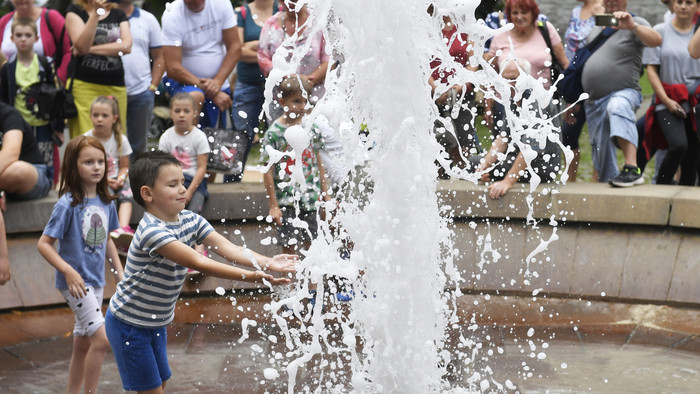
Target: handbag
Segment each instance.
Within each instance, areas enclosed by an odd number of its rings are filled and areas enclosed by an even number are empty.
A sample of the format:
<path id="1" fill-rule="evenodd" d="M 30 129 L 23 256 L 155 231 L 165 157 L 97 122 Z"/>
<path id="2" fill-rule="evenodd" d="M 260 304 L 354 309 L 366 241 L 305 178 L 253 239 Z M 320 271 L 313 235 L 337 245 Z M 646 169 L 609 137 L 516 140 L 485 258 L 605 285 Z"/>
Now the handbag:
<path id="1" fill-rule="evenodd" d="M 564 72 L 564 76 L 557 86 L 562 96 L 568 103 L 575 103 L 584 92 L 582 84 L 582 74 L 585 63 L 588 59 L 608 38 L 617 31 L 607 26 L 592 42 L 581 48 L 576 51 L 574 57 Z"/>
<path id="2" fill-rule="evenodd" d="M 53 70 L 53 65 L 44 57 L 40 55 L 39 60 L 45 71 L 43 80 L 28 87 L 24 90 L 25 97 L 24 99 L 26 108 L 37 118 L 50 121 L 54 120 L 67 119 L 77 116 L 77 109 L 75 105 L 72 90 L 72 78 L 69 89 L 65 88 Z"/>
<path id="3" fill-rule="evenodd" d="M 235 175 L 242 174 L 245 156 L 249 141 L 247 135 L 244 131 L 226 128 L 223 119 L 223 113 L 225 112 L 230 115 L 228 111 L 221 111 L 216 127 L 208 127 L 203 129 L 210 146 L 210 152 L 208 157 L 207 168 L 208 171 L 230 175 Z"/>

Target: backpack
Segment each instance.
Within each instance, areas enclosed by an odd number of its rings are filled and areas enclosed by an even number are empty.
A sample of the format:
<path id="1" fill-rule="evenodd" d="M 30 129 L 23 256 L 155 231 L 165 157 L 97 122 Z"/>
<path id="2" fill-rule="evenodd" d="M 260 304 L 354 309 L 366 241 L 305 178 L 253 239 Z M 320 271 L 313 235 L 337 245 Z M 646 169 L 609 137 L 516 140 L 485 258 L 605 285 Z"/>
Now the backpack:
<path id="1" fill-rule="evenodd" d="M 70 90 L 67 91 L 55 75 L 52 65 L 44 56 L 38 56 L 39 61 L 44 70 L 44 76 L 42 80 L 26 88 L 23 92 L 25 95 L 24 101 L 26 107 L 36 118 L 50 121 L 55 120 L 72 118 L 77 116 L 77 110 L 72 93 L 72 80 Z"/>
<path id="2" fill-rule="evenodd" d="M 564 77 L 559 82 L 556 89 L 560 91 L 561 95 L 568 103 L 575 103 L 584 92 L 582 84 L 582 74 L 585 64 L 588 59 L 608 38 L 617 31 L 607 26 L 592 42 L 581 48 L 576 51 L 574 57 L 567 68 L 563 72 Z"/>
<path id="3" fill-rule="evenodd" d="M 537 26 L 546 44 L 550 51 L 551 59 L 552 59 L 550 68 L 551 72 L 551 80 L 552 84 L 556 83 L 559 77 L 563 73 L 563 69 L 561 63 L 556 56 L 549 34 L 549 30 L 546 22 L 538 21 Z M 554 93 L 558 97 L 558 91 Z"/>

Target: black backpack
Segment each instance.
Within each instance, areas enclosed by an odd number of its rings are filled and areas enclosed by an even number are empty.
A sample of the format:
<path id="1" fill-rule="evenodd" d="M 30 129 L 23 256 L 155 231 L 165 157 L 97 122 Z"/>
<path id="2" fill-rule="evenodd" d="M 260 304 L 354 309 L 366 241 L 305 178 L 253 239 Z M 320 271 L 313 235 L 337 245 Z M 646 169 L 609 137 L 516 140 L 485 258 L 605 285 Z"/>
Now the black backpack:
<path id="1" fill-rule="evenodd" d="M 56 76 L 51 63 L 49 63 L 45 57 L 39 55 L 39 61 L 44 70 L 44 76 L 41 81 L 30 86 L 24 90 L 25 97 L 24 99 L 26 107 L 36 118 L 51 121 L 61 119 L 68 119 L 77 116 L 77 109 L 75 105 L 72 93 L 72 86 L 67 90 Z"/>

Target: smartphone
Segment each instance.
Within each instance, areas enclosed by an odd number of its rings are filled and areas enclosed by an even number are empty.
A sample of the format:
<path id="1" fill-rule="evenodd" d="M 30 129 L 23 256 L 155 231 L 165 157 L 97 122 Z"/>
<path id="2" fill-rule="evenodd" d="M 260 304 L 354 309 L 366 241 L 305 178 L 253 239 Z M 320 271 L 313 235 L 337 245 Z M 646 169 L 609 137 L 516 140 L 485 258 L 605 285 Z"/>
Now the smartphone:
<path id="1" fill-rule="evenodd" d="M 614 15 L 608 14 L 602 14 L 600 15 L 595 15 L 595 25 L 600 26 L 618 26 L 619 22 L 619 21 Z"/>

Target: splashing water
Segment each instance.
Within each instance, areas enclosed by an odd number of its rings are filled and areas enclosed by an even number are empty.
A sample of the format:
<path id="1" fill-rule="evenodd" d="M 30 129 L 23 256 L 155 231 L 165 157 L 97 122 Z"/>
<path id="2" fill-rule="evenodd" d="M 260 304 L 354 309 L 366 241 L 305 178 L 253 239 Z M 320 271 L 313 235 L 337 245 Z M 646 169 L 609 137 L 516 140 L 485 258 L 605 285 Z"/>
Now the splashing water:
<path id="1" fill-rule="evenodd" d="M 437 161 L 450 175 L 476 182 L 480 177 L 453 166 L 432 133 L 438 114 L 429 87 L 430 61 L 436 56 L 443 59 L 443 66 L 457 70 L 447 86 L 438 86 L 437 95 L 456 83 L 471 83 L 487 97 L 506 103 L 514 89 L 516 98 L 522 98 L 523 108 L 517 115 L 510 112 L 507 119 L 515 143 L 524 154 L 529 168 L 535 153 L 520 137 L 525 135 L 542 146 L 555 128 L 551 120 L 538 114 L 551 102 L 552 92 L 544 89 L 541 83 L 528 75 L 519 75 L 514 88 L 481 58 L 484 40 L 510 27 L 494 31 L 473 19 L 478 0 L 415 2 L 388 0 L 297 0 L 296 7 L 309 6 L 312 20 L 304 28 L 324 31 L 333 62 L 339 60 L 337 68 L 327 72 L 326 94 L 303 123 L 307 133 L 317 116 L 323 115 L 335 126 L 344 151 L 340 159 L 351 172 L 347 186 L 341 189 L 338 205 L 325 203 L 326 220 L 319 224 L 319 235 L 305 255 L 293 288 L 268 307 L 281 331 L 280 345 L 286 348 L 270 358 L 274 368 L 265 369 L 265 379 L 287 375 L 289 392 L 383 392 L 422 393 L 489 389 L 492 385 L 504 387 L 476 370 L 457 388 L 447 381 L 448 365 L 472 361 L 478 346 L 461 330 L 455 304 L 463 280 L 453 262 L 457 253 L 448 225 L 450 212 L 441 211 L 437 191 Z M 461 31 L 474 40 L 474 54 L 469 63 L 483 66 L 477 71 L 469 71 L 452 61 L 441 33 L 442 15 L 449 15 Z M 265 108 L 269 108 L 275 86 L 286 74 L 292 74 L 309 47 L 308 42 L 290 52 L 282 47 L 273 58 L 274 69 L 267 81 Z M 486 263 L 487 252 L 495 261 L 500 258 L 488 235 L 479 269 Z M 457 330 L 461 349 L 444 349 L 449 330 Z M 528 257 L 528 261 L 556 239 L 556 232 Z M 530 191 L 534 191 L 541 179 L 533 173 Z M 279 160 L 283 153 L 270 151 L 271 161 Z M 425 12 L 429 3 L 436 7 L 434 17 Z M 296 139 L 306 144 L 306 138 L 294 129 Z M 572 154 L 559 143 L 569 162 Z M 526 88 L 533 93 L 528 97 L 521 96 Z M 527 221 L 536 224 L 531 213 Z M 350 302 L 340 302 L 341 295 Z"/>

